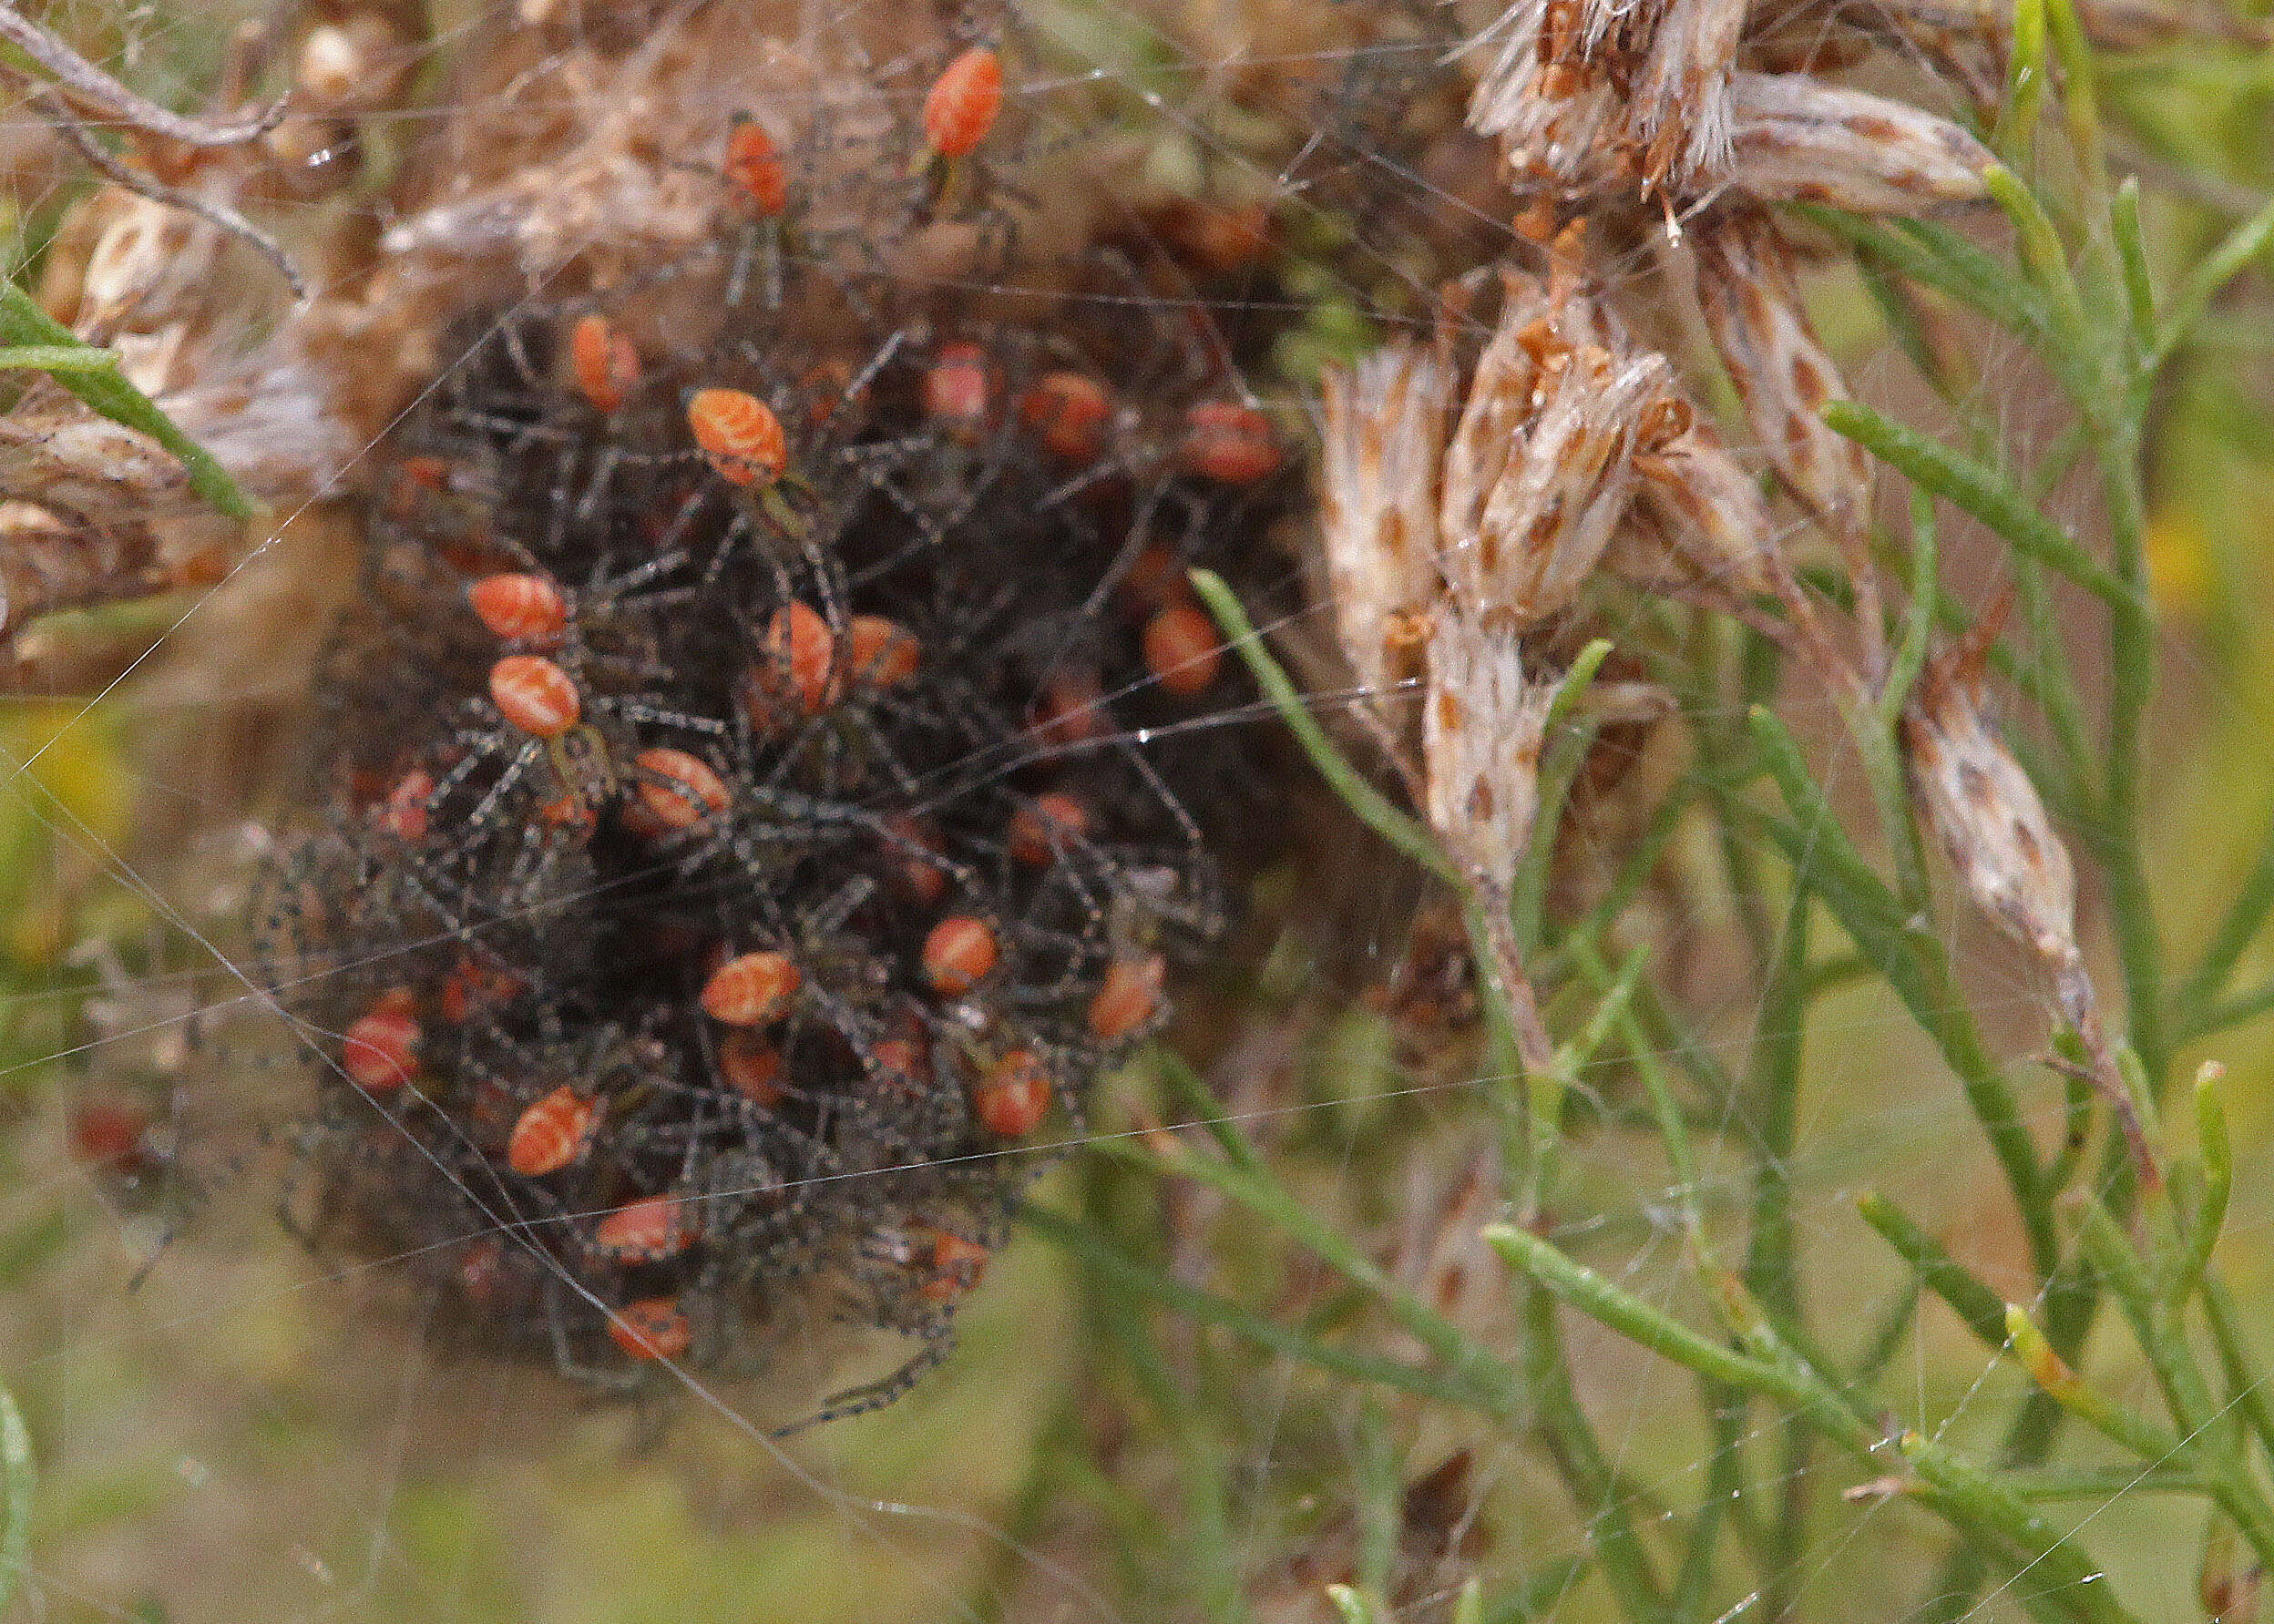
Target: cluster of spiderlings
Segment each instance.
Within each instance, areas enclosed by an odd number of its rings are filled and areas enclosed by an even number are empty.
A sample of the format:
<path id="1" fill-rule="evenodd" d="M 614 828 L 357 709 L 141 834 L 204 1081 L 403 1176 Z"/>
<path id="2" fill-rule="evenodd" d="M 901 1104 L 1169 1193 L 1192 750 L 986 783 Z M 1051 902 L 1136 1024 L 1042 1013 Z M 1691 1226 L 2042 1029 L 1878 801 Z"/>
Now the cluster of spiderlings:
<path id="1" fill-rule="evenodd" d="M 1220 345 L 1196 355 L 1190 311 L 1131 302 L 1126 250 L 1076 254 L 1014 329 L 807 248 L 764 279 L 734 276 L 725 336 L 692 355 L 632 338 L 640 318 L 597 300 L 492 317 L 401 438 L 371 518 L 365 587 L 321 676 L 320 822 L 287 842 L 268 879 L 260 927 L 281 994 L 328 1061 L 315 1132 L 320 1244 L 425 1270 L 466 1343 L 544 1353 L 601 1379 L 635 1379 L 659 1357 L 712 1371 L 747 1367 L 762 1324 L 794 1303 L 919 1339 L 908 1370 L 831 1411 L 884 1399 L 934 1356 L 1043 1147 L 1078 1132 L 1087 1080 L 1163 1016 L 1166 961 L 1216 928 L 1219 887 L 1203 827 L 1259 785 L 1218 716 L 1253 698 L 1183 580 L 1202 562 L 1257 583 L 1264 532 L 1298 495 L 1273 424 L 1235 397 Z M 721 166 L 763 217 L 795 212 L 794 187 L 773 140 L 741 123 Z M 924 139 L 951 158 L 982 137 L 933 97 Z M 994 62 L 966 55 L 941 82 L 999 95 Z"/>

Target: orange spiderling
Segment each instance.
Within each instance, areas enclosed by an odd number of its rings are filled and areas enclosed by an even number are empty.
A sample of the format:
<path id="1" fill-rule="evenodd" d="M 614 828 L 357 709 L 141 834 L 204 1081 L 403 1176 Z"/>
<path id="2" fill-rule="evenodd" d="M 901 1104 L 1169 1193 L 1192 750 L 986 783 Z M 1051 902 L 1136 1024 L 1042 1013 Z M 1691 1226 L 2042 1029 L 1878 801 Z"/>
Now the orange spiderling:
<path id="1" fill-rule="evenodd" d="M 407 1085 L 417 1073 L 416 1052 L 422 1037 L 419 1025 L 410 1013 L 408 989 L 400 989 L 402 997 L 383 996 L 369 1013 L 349 1025 L 342 1046 L 342 1067 L 352 1082 L 373 1093 L 389 1092 Z"/>
<path id="2" fill-rule="evenodd" d="M 485 577 L 470 584 L 466 591 L 470 604 L 487 628 L 497 638 L 543 648 L 557 647 L 566 629 L 568 618 L 567 603 L 558 587 L 546 577 L 527 573 L 501 573 Z"/>
<path id="3" fill-rule="evenodd" d="M 645 775 L 636 786 L 641 808 L 665 832 L 694 829 L 727 809 L 730 796 L 722 777 L 704 761 L 688 752 L 666 747 L 654 747 L 638 752 L 634 763 Z"/>
<path id="4" fill-rule="evenodd" d="M 1165 963 L 1158 954 L 1114 960 L 1108 967 L 1099 989 L 1088 1006 L 1087 1021 L 1091 1034 L 1101 1042 L 1115 1043 L 1148 1024 L 1161 1007 Z"/>
<path id="5" fill-rule="evenodd" d="M 573 680 L 556 662 L 537 655 L 511 655 L 499 659 L 492 667 L 489 679 L 490 696 L 502 716 L 510 723 L 541 739 L 558 738 L 578 723 L 581 714 L 580 700 Z"/>
<path id="6" fill-rule="evenodd" d="M 1223 645 L 1214 625 L 1202 609 L 1188 602 L 1163 608 L 1148 623 L 1142 637 L 1146 667 L 1165 691 L 1180 698 L 1193 698 L 1214 684 L 1222 663 Z"/>
<path id="7" fill-rule="evenodd" d="M 596 1103 L 563 1084 L 523 1110 L 516 1121 L 507 1140 L 507 1163 L 512 1171 L 523 1177 L 541 1177 L 570 1165 L 582 1158 L 591 1139 L 599 1115 Z"/>
<path id="8" fill-rule="evenodd" d="M 640 369 L 638 352 L 631 342 L 598 313 L 587 313 L 577 321 L 570 334 L 570 363 L 577 386 L 596 410 L 609 414 L 620 409 L 627 393 L 638 383 Z"/>
<path id="9" fill-rule="evenodd" d="M 1061 792 L 1047 792 L 1012 815 L 1007 844 L 1012 855 L 1020 862 L 1038 867 L 1047 866 L 1057 860 L 1086 833 L 1091 821 L 1087 807 L 1076 796 Z"/>
<path id="10" fill-rule="evenodd" d="M 732 1026 L 757 1026 L 778 1016 L 803 983 L 802 972 L 784 954 L 765 949 L 731 958 L 710 975 L 701 994 L 702 1007 L 714 1018 Z"/>
<path id="11" fill-rule="evenodd" d="M 780 479 L 788 465 L 786 435 L 777 416 L 767 403 L 745 391 L 711 387 L 698 390 L 690 400 L 686 414 L 697 443 L 721 477 L 735 485 L 771 485 Z"/>
<path id="12" fill-rule="evenodd" d="M 777 217 L 787 209 L 788 180 L 784 163 L 773 140 L 758 124 L 747 118 L 738 119 L 728 135 L 723 169 L 727 179 L 745 196 L 762 216 Z"/>
<path id="13" fill-rule="evenodd" d="M 927 94 L 922 117 L 927 143 L 942 158 L 956 158 L 970 153 L 984 139 L 999 116 L 1003 98 L 1003 74 L 997 53 L 982 46 L 965 50 L 947 66 Z"/>
<path id="14" fill-rule="evenodd" d="M 611 1313 L 607 1329 L 611 1341 L 629 1357 L 644 1361 L 667 1360 L 683 1353 L 691 1343 L 691 1323 L 672 1297 L 657 1297 L 636 1300 Z"/>
<path id="15" fill-rule="evenodd" d="M 1285 455 L 1275 440 L 1270 421 L 1261 411 L 1234 403 L 1212 402 L 1195 404 L 1187 410 L 1183 463 L 1189 471 L 1223 483 L 1239 485 L 1256 483 L 1279 470 Z"/>
<path id="16" fill-rule="evenodd" d="M 934 1302 L 948 1302 L 978 1283 L 989 1257 L 988 1248 L 948 1231 L 935 1228 L 930 1231 L 932 1239 L 931 1274 L 920 1288 L 921 1295 Z"/>
<path id="17" fill-rule="evenodd" d="M 1003 1054 L 989 1068 L 974 1089 L 972 1099 L 975 1113 L 986 1129 L 1003 1138 L 1024 1138 L 1034 1132 L 1047 1117 L 1054 1096 L 1048 1070 L 1031 1051 L 1015 1048 Z"/>
<path id="18" fill-rule="evenodd" d="M 916 638 L 896 622 L 877 615 L 855 615 L 849 625 L 847 665 L 854 678 L 881 689 L 893 687 L 913 677 L 921 664 L 921 648 Z"/>
<path id="19" fill-rule="evenodd" d="M 662 1261 L 682 1251 L 698 1238 L 698 1226 L 681 1217 L 681 1203 L 669 1197 L 654 1196 L 638 1199 L 604 1215 L 596 1225 L 592 1238 L 593 1250 L 611 1261 L 627 1265 Z"/>
<path id="20" fill-rule="evenodd" d="M 425 839 L 430 824 L 428 802 L 437 786 L 433 774 L 422 767 L 414 767 L 402 776 L 388 793 L 375 818 L 379 827 L 406 843 L 415 843 Z"/>
<path id="21" fill-rule="evenodd" d="M 927 415 L 959 438 L 976 438 L 983 432 L 992 412 L 993 383 L 983 350 L 976 342 L 956 342 L 943 346 L 923 381 L 923 403 Z"/>
<path id="22" fill-rule="evenodd" d="M 969 915 L 951 915 L 936 924 L 927 937 L 920 954 L 920 967 L 927 981 L 944 996 L 959 996 L 968 992 L 994 969 L 999 958 L 999 948 L 994 932 L 984 921 Z"/>
<path id="23" fill-rule="evenodd" d="M 748 1030 L 738 1030 L 729 1033 L 718 1047 L 717 1065 L 721 1077 L 732 1089 L 763 1108 L 771 1108 L 787 1096 L 781 1080 L 784 1063 L 781 1052 Z"/>
<path id="24" fill-rule="evenodd" d="M 1052 455 L 1069 463 L 1086 464 L 1094 461 L 1103 448 L 1106 425 L 1112 411 L 1103 386 L 1081 373 L 1059 370 L 1045 374 L 1020 398 L 1019 417 Z"/>
<path id="25" fill-rule="evenodd" d="M 771 615 L 762 640 L 763 658 L 746 677 L 743 690 L 743 706 L 753 726 L 764 732 L 780 724 L 785 709 L 801 709 L 808 715 L 819 713 L 835 700 L 838 692 L 835 636 L 825 619 L 808 605 L 793 600 Z"/>

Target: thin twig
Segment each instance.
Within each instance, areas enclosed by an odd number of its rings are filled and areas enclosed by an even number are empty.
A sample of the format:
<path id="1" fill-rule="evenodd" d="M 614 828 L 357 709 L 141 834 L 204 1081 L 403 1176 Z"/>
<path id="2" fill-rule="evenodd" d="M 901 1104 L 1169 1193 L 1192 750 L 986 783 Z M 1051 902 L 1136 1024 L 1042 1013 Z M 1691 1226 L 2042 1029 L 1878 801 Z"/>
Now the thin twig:
<path id="1" fill-rule="evenodd" d="M 282 98 L 251 120 L 223 124 L 207 123 L 175 114 L 128 89 L 45 29 L 24 17 L 14 5 L 0 0 L 0 38 L 18 47 L 55 78 L 52 89 L 73 102 L 88 105 L 107 117 L 134 128 L 203 148 L 241 145 L 277 127 L 287 107 Z"/>
<path id="2" fill-rule="evenodd" d="M 287 283 L 295 300 L 304 301 L 309 296 L 306 284 L 279 243 L 231 207 L 163 183 L 124 164 L 96 141 L 77 115 L 52 89 L 39 88 L 29 92 L 30 104 L 101 176 L 129 191 L 166 206 L 183 209 L 250 243 L 270 260 Z"/>

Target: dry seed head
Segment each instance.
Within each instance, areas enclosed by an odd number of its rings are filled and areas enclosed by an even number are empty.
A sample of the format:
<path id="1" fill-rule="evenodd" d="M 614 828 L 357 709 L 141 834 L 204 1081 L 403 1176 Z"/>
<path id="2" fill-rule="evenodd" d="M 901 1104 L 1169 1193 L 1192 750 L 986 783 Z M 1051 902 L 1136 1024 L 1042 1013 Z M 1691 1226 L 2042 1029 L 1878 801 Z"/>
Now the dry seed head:
<path id="1" fill-rule="evenodd" d="M 1328 368 L 1323 378 L 1325 431 L 1321 453 L 1321 535 L 1339 643 L 1362 687 L 1378 697 L 1405 677 L 1412 630 L 1438 587 L 1437 498 L 1452 389 L 1449 368 L 1419 345 L 1398 344 L 1369 353 L 1350 369 Z"/>
<path id="2" fill-rule="evenodd" d="M 1869 464 L 1860 446 L 1832 430 L 1821 417 L 1828 402 L 1849 398 L 1836 364 L 1817 338 L 1805 313 L 1788 247 L 1766 217 L 1747 211 L 1720 214 L 1694 231 L 1698 300 L 1714 342 L 1741 398 L 1752 430 L 1781 477 L 1830 534 L 1859 584 L 1871 570 L 1865 528 L 1872 505 Z"/>
<path id="3" fill-rule="evenodd" d="M 1538 809 L 1538 771 L 1552 686 L 1528 683 L 1522 669 L 1520 642 L 1513 629 L 1449 608 L 1439 617 L 1428 650 L 1428 684 L 1423 734 L 1427 808 L 1431 823 L 1462 868 L 1492 896 L 1504 895 L 1531 834 Z"/>
<path id="4" fill-rule="evenodd" d="M 1645 192 L 1689 192 L 1719 182 L 1730 154 L 1730 76 L 1746 11 L 1743 0 L 1581 0 L 1580 4 L 1520 0 L 1490 33 L 1499 43 L 1471 99 L 1468 122 L 1481 134 L 1499 137 L 1517 173 L 1567 191 L 1639 182 Z"/>
<path id="5" fill-rule="evenodd" d="M 1982 200 L 1987 195 L 1982 178 L 1993 157 L 1980 142 L 1952 122 L 1890 98 L 1822 84 L 1807 75 L 1736 74 L 1732 182 L 1761 200 L 1816 200 L 1866 214 L 1919 215 L 1944 206 Z"/>
<path id="6" fill-rule="evenodd" d="M 1757 484 L 1733 458 L 1710 424 L 1695 417 L 1680 434 L 1635 456 L 1634 467 L 1641 479 L 1636 514 L 1605 559 L 1610 567 L 1642 585 L 1655 577 L 1655 565 L 1631 544 L 1643 539 L 1662 545 L 1681 566 L 1730 591 L 1746 595 L 1771 594 L 1787 598 L 1795 592 L 1790 573 L 1775 546 L 1776 528 Z"/>
<path id="7" fill-rule="evenodd" d="M 1533 625 L 1570 606 L 1632 503 L 1634 483 L 1630 454 L 1645 409 L 1675 392 L 1671 367 L 1663 356 L 1630 347 L 1604 311 L 1581 294 L 1571 292 L 1541 326 L 1538 300 L 1521 296 L 1521 282 L 1512 278 L 1501 324 L 1480 359 L 1445 461 L 1439 516 L 1440 566 L 1453 598 L 1470 615 L 1504 614 L 1520 627 Z"/>
<path id="8" fill-rule="evenodd" d="M 1963 649 L 1941 654 L 1923 669 L 1903 716 L 1903 726 L 1915 801 L 1924 812 L 1972 898 L 1987 917 L 2038 955 L 2059 977 L 2073 973 L 2082 961 L 2074 934 L 2075 888 L 2072 863 L 2033 784 L 1994 732 L 1983 712 L 1979 653 Z"/>

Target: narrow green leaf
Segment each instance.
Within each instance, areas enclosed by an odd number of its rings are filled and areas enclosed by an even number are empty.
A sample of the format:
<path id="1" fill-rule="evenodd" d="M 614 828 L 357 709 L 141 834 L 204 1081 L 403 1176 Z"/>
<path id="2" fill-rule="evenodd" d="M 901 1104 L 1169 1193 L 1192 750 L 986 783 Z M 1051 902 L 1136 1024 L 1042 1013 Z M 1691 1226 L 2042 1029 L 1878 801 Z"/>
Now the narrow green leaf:
<path id="1" fill-rule="evenodd" d="M 1860 1215 L 1910 1266 L 1915 1277 L 1956 1313 L 1980 1341 L 1992 1352 L 2002 1351 L 2006 1339 L 2005 1304 L 1995 1292 L 1956 1261 L 1929 1234 L 1878 1192 L 1869 1192 L 1857 1199 Z"/>
<path id="2" fill-rule="evenodd" d="M 2117 248 L 2136 349 L 2143 361 L 2156 344 L 2156 321 L 2153 279 L 2146 253 L 2141 216 L 2140 191 L 2137 177 L 2126 177 L 2113 197 L 2110 210 L 2110 233 Z"/>
<path id="3" fill-rule="evenodd" d="M 2013 0 L 2009 74 L 2009 94 L 1992 141 L 2000 151 L 2024 158 L 2033 148 L 2046 77 L 2044 0 Z"/>
<path id="4" fill-rule="evenodd" d="M 2187 337 L 2219 291 L 2274 241 L 2274 201 L 2270 201 L 2238 226 L 2184 279 L 2148 353 L 2146 370 L 2152 373 Z"/>
<path id="5" fill-rule="evenodd" d="M 1319 771 L 1355 814 L 1408 858 L 1449 883 L 1460 884 L 1459 876 L 1426 827 L 1389 802 L 1335 746 L 1305 704 L 1298 689 L 1270 653 L 1229 586 L 1212 571 L 1194 568 L 1189 577 L 1232 646 L 1248 666 L 1261 689 Z"/>
<path id="6" fill-rule="evenodd" d="M 1298 1360 L 1344 1379 L 1378 1385 L 1435 1402 L 1499 1415 L 1504 1413 L 1501 1400 L 1430 1369 L 1334 1345 L 1121 1254 L 1102 1242 L 1088 1226 L 1049 1209 L 1029 1204 L 1019 1209 L 1020 1222 L 1059 1246 L 1120 1292 L 1143 1295 L 1197 1323 L 1216 1325 L 1273 1353 Z"/>
<path id="7" fill-rule="evenodd" d="M 1893 271 L 1940 291 L 1984 314 L 2011 332 L 2036 341 L 2051 332 L 2051 319 L 2041 293 L 2002 261 L 1950 229 L 1924 221 L 1886 224 L 1816 203 L 1793 206 L 1805 219 L 1885 262 Z"/>
<path id="8" fill-rule="evenodd" d="M 229 517 L 248 521 L 255 516 L 256 506 L 218 463 L 190 440 L 150 400 L 112 367 L 89 363 L 81 370 L 64 370 L 53 373 L 60 384 L 101 415 L 152 438 L 182 463 L 193 490 Z M 49 348 L 99 354 L 38 306 L 28 294 L 10 281 L 0 280 L 0 344 Z"/>
<path id="9" fill-rule="evenodd" d="M 2005 477 L 1918 432 L 1851 400 L 1828 402 L 1823 416 L 1836 431 L 1859 443 L 1923 487 L 1977 517 L 2023 552 L 2091 591 L 2126 614 L 2145 614 L 2146 610 L 2122 581 L 2095 561 L 2025 499 Z"/>

